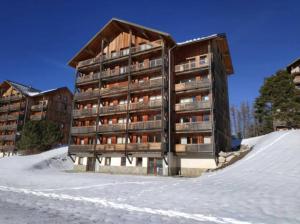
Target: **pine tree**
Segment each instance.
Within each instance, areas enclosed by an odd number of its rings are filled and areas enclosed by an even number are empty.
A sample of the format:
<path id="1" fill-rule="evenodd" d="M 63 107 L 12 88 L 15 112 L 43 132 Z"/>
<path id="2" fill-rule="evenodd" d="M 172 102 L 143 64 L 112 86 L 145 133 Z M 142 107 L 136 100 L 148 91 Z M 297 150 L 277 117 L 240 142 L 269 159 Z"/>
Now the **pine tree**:
<path id="1" fill-rule="evenodd" d="M 273 131 L 273 122 L 277 120 L 284 122 L 291 127 L 300 127 L 300 100 L 298 95 L 297 97 L 297 90 L 293 82 L 293 78 L 290 74 L 285 71 L 278 71 L 276 74 L 266 79 L 265 80 L 263 85 L 260 90 L 260 96 L 256 99 L 255 104 L 255 116 L 258 122 L 259 128 L 259 134 L 264 134 Z"/>

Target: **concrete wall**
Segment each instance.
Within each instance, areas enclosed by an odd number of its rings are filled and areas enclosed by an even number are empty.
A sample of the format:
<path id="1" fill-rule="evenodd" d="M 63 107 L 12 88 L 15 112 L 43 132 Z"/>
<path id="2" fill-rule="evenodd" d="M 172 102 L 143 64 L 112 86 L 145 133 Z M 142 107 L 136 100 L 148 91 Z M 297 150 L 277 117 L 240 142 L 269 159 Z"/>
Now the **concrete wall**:
<path id="1" fill-rule="evenodd" d="M 216 161 L 213 159 L 206 159 L 188 158 L 181 158 L 179 159 L 180 175 L 185 176 L 200 176 L 205 170 L 209 169 L 213 169 L 217 167 Z"/>

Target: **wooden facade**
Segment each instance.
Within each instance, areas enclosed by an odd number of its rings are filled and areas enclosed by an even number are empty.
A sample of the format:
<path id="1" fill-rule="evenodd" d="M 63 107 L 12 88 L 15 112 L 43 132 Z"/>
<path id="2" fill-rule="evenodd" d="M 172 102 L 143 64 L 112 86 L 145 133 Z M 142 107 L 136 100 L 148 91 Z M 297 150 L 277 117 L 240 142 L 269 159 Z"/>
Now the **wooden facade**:
<path id="1" fill-rule="evenodd" d="M 204 158 L 214 159 L 219 150 L 226 150 L 230 148 L 230 136 L 227 81 L 227 76 L 233 72 L 225 34 L 217 35 L 206 38 L 179 44 L 174 41 L 169 34 L 117 19 L 113 19 L 81 49 L 69 63 L 76 71 L 75 91 L 69 145 L 69 155 L 74 156 L 77 162 L 84 157 L 87 158 L 86 170 L 97 170 L 97 160 L 100 165 L 102 158 L 113 157 L 126 158 L 127 163 L 131 166 L 133 158 L 145 158 L 148 162 L 148 167 L 155 166 L 163 161 L 167 164 L 171 163 L 170 154 L 175 158 Z M 173 171 L 168 167 L 168 175 L 181 166 L 176 162 Z"/>
<path id="2" fill-rule="evenodd" d="M 38 121 L 44 119 L 53 121 L 59 124 L 62 129 L 63 137 L 61 144 L 67 144 L 69 135 L 71 114 L 72 108 L 71 108 L 73 97 L 72 93 L 65 87 L 43 92 L 34 88 L 10 81 L 7 80 L 0 84 L 0 90 L 0 151 L 1 155 L 9 155 L 17 152 L 16 142 L 21 136 L 23 126 L 27 121 L 32 120 Z"/>

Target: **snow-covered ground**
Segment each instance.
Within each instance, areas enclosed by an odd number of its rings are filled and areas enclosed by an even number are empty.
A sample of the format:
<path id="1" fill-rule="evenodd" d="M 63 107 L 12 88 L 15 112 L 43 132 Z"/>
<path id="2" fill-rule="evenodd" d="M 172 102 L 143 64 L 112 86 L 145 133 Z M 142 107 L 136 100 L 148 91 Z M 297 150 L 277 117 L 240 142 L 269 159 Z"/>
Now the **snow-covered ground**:
<path id="1" fill-rule="evenodd" d="M 300 131 L 282 131 L 256 138 L 245 140 L 241 143 L 254 146 L 253 150 L 243 159 L 224 169 L 206 174 L 198 178 L 186 178 L 114 175 L 94 173 L 78 173 L 62 172 L 62 170 L 70 169 L 73 165 L 66 157 L 67 148 L 62 148 L 38 155 L 22 157 L 13 157 L 0 159 L 0 224 L 23 223 L 37 224 L 46 223 L 162 223 L 220 223 L 239 224 L 262 223 L 300 223 Z"/>

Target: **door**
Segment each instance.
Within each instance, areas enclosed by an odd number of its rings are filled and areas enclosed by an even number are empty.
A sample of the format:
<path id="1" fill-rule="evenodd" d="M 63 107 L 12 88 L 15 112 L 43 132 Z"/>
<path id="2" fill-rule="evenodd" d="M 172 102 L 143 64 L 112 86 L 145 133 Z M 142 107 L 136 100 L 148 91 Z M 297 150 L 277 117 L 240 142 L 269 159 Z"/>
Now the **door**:
<path id="1" fill-rule="evenodd" d="M 95 171 L 95 158 L 92 157 L 88 157 L 87 164 L 87 171 Z"/>
<path id="2" fill-rule="evenodd" d="M 163 173 L 163 166 L 162 159 L 158 158 L 149 158 L 148 161 L 148 174 L 153 175 L 162 175 Z"/>

